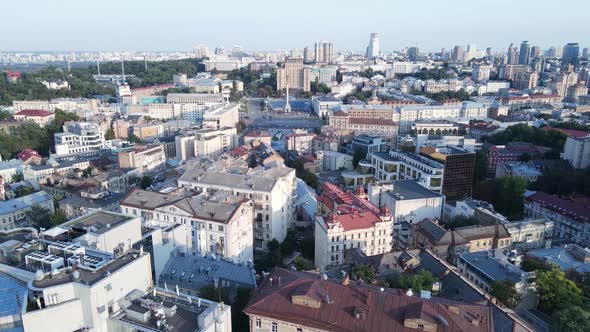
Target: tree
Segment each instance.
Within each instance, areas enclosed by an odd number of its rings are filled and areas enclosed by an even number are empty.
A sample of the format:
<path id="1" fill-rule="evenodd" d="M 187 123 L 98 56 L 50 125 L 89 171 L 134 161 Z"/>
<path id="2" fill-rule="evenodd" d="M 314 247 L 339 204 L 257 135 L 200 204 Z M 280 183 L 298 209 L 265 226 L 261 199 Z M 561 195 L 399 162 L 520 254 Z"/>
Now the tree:
<path id="1" fill-rule="evenodd" d="M 115 135 L 114 131 L 112 127 L 109 127 L 106 132 L 105 134 L 105 138 L 106 140 L 110 140 L 115 139 Z"/>
<path id="2" fill-rule="evenodd" d="M 570 280 L 565 278 L 565 273 L 556 268 L 548 271 L 537 271 L 535 279 L 535 283 L 537 287 L 537 293 L 539 297 L 539 308 L 544 312 L 548 314 L 552 314 L 558 309 L 567 306 L 577 305 L 581 306 L 583 302 L 583 298 L 580 290 L 575 283 Z"/>
<path id="3" fill-rule="evenodd" d="M 436 282 L 436 278 L 432 274 L 430 271 L 422 270 L 418 272 L 411 275 L 395 275 L 387 280 L 390 286 L 396 288 L 411 289 L 415 292 L 419 292 L 423 290 L 432 291 L 433 284 Z"/>
<path id="4" fill-rule="evenodd" d="M 243 311 L 249 302 L 252 290 L 249 288 L 242 287 L 238 287 L 236 293 L 235 297 L 231 305 L 232 307 L 232 330 L 239 332 L 249 332 L 249 318 Z"/>
<path id="5" fill-rule="evenodd" d="M 487 154 L 484 150 L 480 150 L 478 152 L 477 150 L 475 157 L 474 174 L 473 181 L 474 179 L 474 184 L 476 184 L 480 181 L 485 179 L 488 173 Z"/>
<path id="6" fill-rule="evenodd" d="M 361 148 L 357 147 L 354 151 L 353 156 L 353 167 L 356 168 L 361 160 L 363 160 L 366 156 L 364 152 Z"/>
<path id="7" fill-rule="evenodd" d="M 297 270 L 302 271 L 306 271 L 314 269 L 314 265 L 313 262 L 300 256 L 296 258 L 295 258 L 293 262 L 293 264 Z"/>
<path id="8" fill-rule="evenodd" d="M 551 326 L 553 331 L 583 332 L 590 331 L 590 311 L 586 310 L 582 307 L 573 305 L 570 305 L 558 310 L 552 315 L 552 322 Z"/>
<path id="9" fill-rule="evenodd" d="M 375 277 L 375 273 L 372 266 L 369 264 L 360 264 L 354 266 L 353 272 L 356 277 L 366 283 L 371 283 Z"/>
<path id="10" fill-rule="evenodd" d="M 59 225 L 64 223 L 69 220 L 68 219 L 64 212 L 60 209 L 59 208 L 55 209 L 54 213 L 51 217 L 51 224 L 54 225 Z"/>
<path id="11" fill-rule="evenodd" d="M 139 182 L 140 187 L 143 189 L 145 189 L 151 186 L 153 181 L 151 177 L 147 175 L 143 175 L 145 176 L 142 176 Z"/>
<path id="12" fill-rule="evenodd" d="M 129 136 L 127 140 L 131 143 L 141 144 L 142 142 L 140 138 L 133 134 Z"/>
<path id="13" fill-rule="evenodd" d="M 525 258 L 521 264 L 521 268 L 522 270 L 527 272 L 540 271 L 548 271 L 552 269 L 552 267 L 544 262 L 539 260 L 526 257 Z"/>
<path id="14" fill-rule="evenodd" d="M 52 221 L 51 215 L 51 211 L 37 204 L 34 204 L 26 213 L 28 219 L 32 225 L 38 229 L 43 228 L 47 229 L 53 226 Z"/>
<path id="15" fill-rule="evenodd" d="M 219 287 L 215 287 L 212 285 L 208 285 L 200 288 L 199 293 L 199 297 L 212 301 L 219 302 L 223 302 L 227 304 L 229 304 L 229 298 L 227 292 L 225 288 Z"/>
<path id="16" fill-rule="evenodd" d="M 479 182 L 476 187 L 474 193 L 475 198 L 486 201 L 491 202 L 496 210 L 507 217 L 510 220 L 516 220 L 522 218 L 524 206 L 523 201 L 523 194 L 527 187 L 527 183 L 524 178 L 518 177 L 505 176 L 491 180 L 483 181 Z"/>
<path id="17" fill-rule="evenodd" d="M 495 297 L 502 303 L 507 306 L 511 308 L 515 308 L 520 302 L 522 297 L 521 296 L 516 289 L 514 282 L 509 280 L 497 280 L 492 283 L 491 291 L 490 293 Z"/>
<path id="18" fill-rule="evenodd" d="M 93 167 L 89 166 L 87 168 L 83 170 L 82 176 L 83 178 L 87 178 L 91 176 L 92 174 L 92 168 Z"/>

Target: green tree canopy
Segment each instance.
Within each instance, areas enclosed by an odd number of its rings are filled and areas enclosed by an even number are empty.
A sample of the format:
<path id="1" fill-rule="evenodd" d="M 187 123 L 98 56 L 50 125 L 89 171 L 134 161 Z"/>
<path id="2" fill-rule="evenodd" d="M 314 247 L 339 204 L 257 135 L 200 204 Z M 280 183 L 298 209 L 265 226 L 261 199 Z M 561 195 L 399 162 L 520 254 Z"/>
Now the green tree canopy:
<path id="1" fill-rule="evenodd" d="M 590 311 L 576 305 L 570 305 L 558 310 L 552 315 L 552 322 L 551 327 L 553 331 L 583 332 L 590 331 Z"/>
<path id="2" fill-rule="evenodd" d="M 373 268 L 370 264 L 360 264 L 354 266 L 353 272 L 357 279 L 361 279 L 366 283 L 372 283 L 372 282 L 375 277 L 375 272 Z"/>
<path id="3" fill-rule="evenodd" d="M 51 211 L 37 204 L 34 204 L 29 211 L 26 212 L 27 217 L 33 226 L 38 229 L 43 228 L 47 229 L 53 226 L 52 219 Z"/>
<path id="4" fill-rule="evenodd" d="M 403 275 L 397 274 L 387 280 L 390 286 L 395 288 L 412 289 L 413 292 L 419 292 L 423 290 L 432 291 L 433 284 L 437 281 L 430 271 L 422 270 L 414 274 L 408 275 Z"/>
<path id="5" fill-rule="evenodd" d="M 539 298 L 539 308 L 544 312 L 548 314 L 554 313 L 557 309 L 568 306 L 576 305 L 581 306 L 583 302 L 583 298 L 580 290 L 575 283 L 570 280 L 565 278 L 565 273 L 557 269 L 553 269 L 548 271 L 538 271 L 536 275 L 535 281 Z"/>
<path id="6" fill-rule="evenodd" d="M 511 308 L 515 308 L 519 304 L 521 300 L 521 295 L 516 291 L 515 283 L 509 280 L 497 280 L 492 283 L 491 291 L 490 293 L 495 297 L 502 303 L 507 306 Z"/>

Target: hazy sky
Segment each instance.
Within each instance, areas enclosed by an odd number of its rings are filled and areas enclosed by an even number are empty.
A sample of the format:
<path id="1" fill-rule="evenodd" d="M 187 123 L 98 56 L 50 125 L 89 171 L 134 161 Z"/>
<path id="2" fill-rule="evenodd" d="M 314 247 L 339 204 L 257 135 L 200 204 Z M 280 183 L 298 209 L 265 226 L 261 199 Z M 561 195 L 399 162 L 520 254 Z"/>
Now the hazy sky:
<path id="1" fill-rule="evenodd" d="M 0 6 L 0 50 L 188 50 L 198 44 L 206 44 L 212 49 L 219 44 L 229 48 L 239 44 L 246 50 L 269 50 L 302 48 L 320 40 L 334 41 L 336 50 L 364 50 L 368 41 L 370 32 L 379 32 L 383 51 L 397 50 L 407 46 L 417 46 L 425 50 L 434 50 L 472 43 L 481 48 L 505 49 L 511 41 L 516 44 L 525 39 L 544 48 L 553 45 L 562 46 L 569 41 L 579 42 L 582 47 L 590 46 L 590 0 L 373 0 L 365 1 L 299 0 L 281 1 L 259 0 L 142 0 L 2 0 Z"/>

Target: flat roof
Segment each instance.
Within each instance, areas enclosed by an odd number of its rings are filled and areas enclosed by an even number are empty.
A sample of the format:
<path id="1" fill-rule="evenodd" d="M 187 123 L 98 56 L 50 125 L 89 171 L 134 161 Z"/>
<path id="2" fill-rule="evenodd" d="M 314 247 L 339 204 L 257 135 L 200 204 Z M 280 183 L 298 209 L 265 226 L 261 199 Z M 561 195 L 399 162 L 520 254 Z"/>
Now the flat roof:
<path id="1" fill-rule="evenodd" d="M 132 218 L 118 213 L 97 210 L 85 215 L 74 219 L 61 226 L 84 229 L 88 232 L 99 234 L 105 233 L 111 229 L 124 223 Z"/>
<path id="2" fill-rule="evenodd" d="M 501 280 L 510 280 L 516 283 L 521 282 L 521 277 L 527 273 L 507 261 L 502 263 L 499 260 L 499 258 L 491 257 L 490 256 L 488 251 L 481 251 L 479 252 L 468 253 L 460 255 L 460 259 L 464 260 L 470 266 L 475 268 L 486 275 L 494 281 Z M 502 255 L 500 252 L 495 255 Z"/>
<path id="3" fill-rule="evenodd" d="M 393 190 L 387 192 L 387 194 L 391 196 L 396 200 L 404 200 L 423 199 L 428 198 L 443 197 L 443 195 L 432 191 L 419 184 L 414 180 L 398 180 L 393 182 Z"/>

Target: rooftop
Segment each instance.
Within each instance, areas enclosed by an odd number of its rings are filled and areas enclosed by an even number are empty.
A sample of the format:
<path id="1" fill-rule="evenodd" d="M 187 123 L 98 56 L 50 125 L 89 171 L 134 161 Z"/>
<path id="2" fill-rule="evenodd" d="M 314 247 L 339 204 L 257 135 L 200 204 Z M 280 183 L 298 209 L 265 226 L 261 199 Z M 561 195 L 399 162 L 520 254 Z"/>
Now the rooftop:
<path id="1" fill-rule="evenodd" d="M 54 115 L 54 113 L 44 110 L 43 110 L 26 109 L 14 114 L 16 115 L 14 116 L 29 116 L 42 117 L 46 117 Z"/>
<path id="2" fill-rule="evenodd" d="M 294 324 L 327 331 L 405 331 L 404 321 L 421 319 L 437 326 L 437 330 L 454 331 L 467 331 L 471 330 L 492 331 L 492 323 L 489 308 L 485 306 L 433 299 L 425 299 L 415 296 L 409 296 L 399 290 L 393 289 L 385 289 L 381 292 L 378 288 L 363 284 L 344 284 L 329 280 L 322 280 L 319 276 L 314 274 L 277 268 L 272 271 L 270 275 L 253 294 L 245 311 L 248 315 L 256 315 L 289 322 Z"/>
<path id="3" fill-rule="evenodd" d="M 72 220 L 62 225 L 62 227 L 77 229 L 82 229 L 89 233 L 102 234 L 108 232 L 112 228 L 116 227 L 126 222 L 132 218 L 121 214 L 99 210 L 95 210 L 87 214 Z"/>
<path id="4" fill-rule="evenodd" d="M 40 191 L 35 193 L 25 196 L 4 201 L 0 201 L 0 214 L 4 214 L 3 215 L 16 212 L 30 207 L 35 204 L 41 204 L 48 201 L 52 201 L 52 197 L 44 191 Z"/>
<path id="5" fill-rule="evenodd" d="M 504 280 L 509 280 L 515 283 L 521 282 L 524 278 L 528 277 L 528 273 L 509 263 L 502 253 L 498 250 L 494 250 L 490 251 L 483 251 L 461 254 L 460 259 L 487 276 L 487 277 L 493 281 Z"/>
<path id="6" fill-rule="evenodd" d="M 221 281 L 228 281 L 234 284 L 238 284 L 242 287 L 249 287 L 254 288 L 256 285 L 255 277 L 251 267 L 240 265 L 221 259 L 216 259 L 207 256 L 179 255 L 171 257 L 166 264 L 160 278 L 161 282 L 165 281 L 170 285 L 179 285 L 179 287 L 190 289 L 199 289 L 204 286 L 213 284 L 214 280 Z"/>
<path id="7" fill-rule="evenodd" d="M 555 195 L 551 195 L 541 191 L 539 191 L 525 198 L 526 201 L 538 203 L 544 208 L 551 210 L 557 213 L 582 222 L 590 222 L 590 198 L 586 197 L 572 197 L 562 198 Z"/>
<path id="8" fill-rule="evenodd" d="M 443 197 L 443 195 L 432 191 L 419 184 L 413 180 L 398 180 L 393 182 L 393 190 L 387 192 L 387 194 L 391 196 L 396 200 L 406 200 L 423 199 L 430 198 Z"/>

